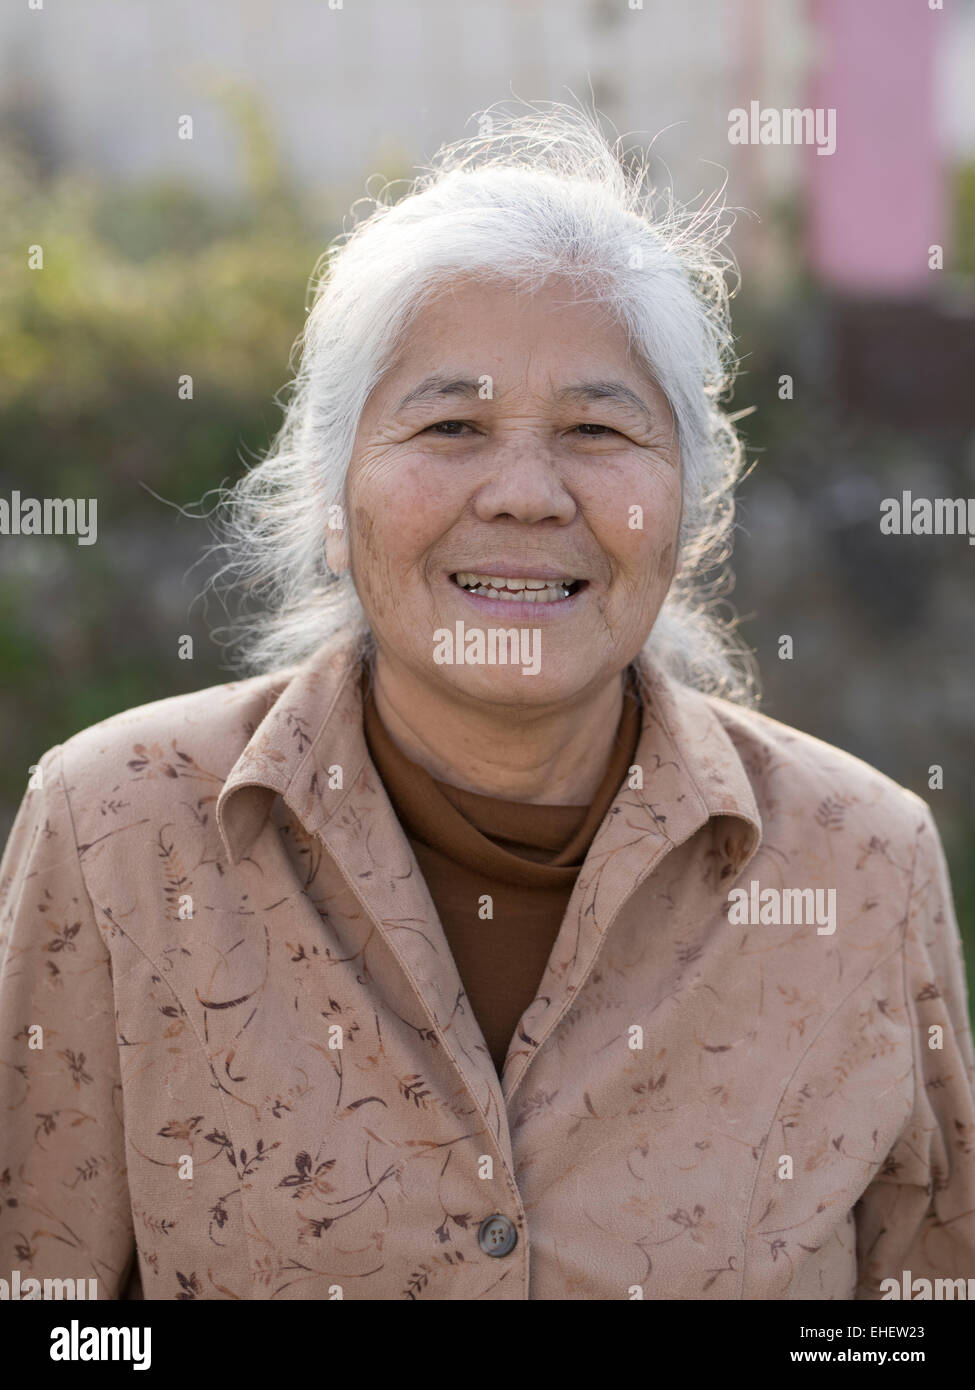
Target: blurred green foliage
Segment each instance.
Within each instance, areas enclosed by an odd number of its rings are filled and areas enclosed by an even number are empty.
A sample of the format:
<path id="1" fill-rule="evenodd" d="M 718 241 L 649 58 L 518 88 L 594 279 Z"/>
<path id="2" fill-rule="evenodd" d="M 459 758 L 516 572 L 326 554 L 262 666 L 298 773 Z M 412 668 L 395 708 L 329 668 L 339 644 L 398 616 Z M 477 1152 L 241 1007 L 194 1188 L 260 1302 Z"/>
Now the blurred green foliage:
<path id="1" fill-rule="evenodd" d="M 8 231 L 0 250 L 0 269 L 7 292 L 0 327 L 0 483 L 4 495 L 98 498 L 98 545 L 75 550 L 74 538 L 44 538 L 34 556 L 23 538 L 0 554 L 0 709 L 4 746 L 0 777 L 0 832 L 5 830 L 23 792 L 28 767 L 46 747 L 121 709 L 231 678 L 199 609 L 185 613 L 206 575 L 189 575 L 174 606 L 172 588 L 156 584 L 160 566 L 182 576 L 212 537 L 204 522 L 188 520 L 150 494 L 192 509 L 210 489 L 232 480 L 265 449 L 281 421 L 273 399 L 290 381 L 289 355 L 304 320 L 309 278 L 323 249 L 340 228 L 340 212 L 301 197 L 289 186 L 256 107 L 231 89 L 225 94 L 244 140 L 250 183 L 239 197 L 214 196 L 177 183 L 111 186 L 68 170 L 43 179 L 29 154 L 12 139 L 0 150 L 0 217 Z M 176 660 L 177 637 L 184 632 L 194 636 L 194 661 Z M 193 378 L 193 400 L 177 399 L 178 380 L 186 373 Z M 27 268 L 28 247 L 43 248 L 43 271 Z"/>

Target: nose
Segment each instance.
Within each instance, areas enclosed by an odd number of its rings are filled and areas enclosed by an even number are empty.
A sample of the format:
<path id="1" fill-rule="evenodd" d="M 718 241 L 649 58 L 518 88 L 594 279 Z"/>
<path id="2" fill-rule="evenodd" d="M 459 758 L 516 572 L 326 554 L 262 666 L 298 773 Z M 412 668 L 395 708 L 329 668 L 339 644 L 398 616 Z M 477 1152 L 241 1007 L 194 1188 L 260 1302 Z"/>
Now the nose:
<path id="1" fill-rule="evenodd" d="M 556 462 L 545 445 L 540 442 L 497 450 L 492 458 L 490 476 L 479 489 L 474 500 L 474 510 L 479 520 L 486 521 L 508 518 L 530 524 L 550 519 L 561 525 L 569 525 L 576 516 L 577 507 Z"/>

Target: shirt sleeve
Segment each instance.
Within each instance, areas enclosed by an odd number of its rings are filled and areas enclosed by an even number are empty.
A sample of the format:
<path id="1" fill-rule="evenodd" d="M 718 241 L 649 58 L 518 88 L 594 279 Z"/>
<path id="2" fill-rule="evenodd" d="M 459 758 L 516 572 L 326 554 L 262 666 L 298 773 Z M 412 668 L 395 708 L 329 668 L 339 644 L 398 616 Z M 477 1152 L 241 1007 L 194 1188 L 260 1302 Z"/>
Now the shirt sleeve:
<path id="1" fill-rule="evenodd" d="M 929 808 L 923 802 L 923 817 L 918 830 L 915 864 L 906 912 L 903 955 L 905 1007 L 912 1038 L 914 1073 L 914 1106 L 893 1148 L 855 1208 L 858 1264 L 857 1299 L 904 1298 L 905 1287 L 929 1297 L 966 1297 L 965 1291 L 933 1288 L 936 1280 L 975 1279 L 975 1066 L 962 947 L 943 849 Z M 881 1284 L 885 1279 L 896 1279 L 899 1295 Z M 932 1287 L 914 1286 L 916 1280 L 928 1280 Z"/>
<path id="2" fill-rule="evenodd" d="M 8 1280 L 19 1270 L 22 1298 L 26 1279 L 98 1280 L 85 1286 L 85 1298 L 117 1299 L 135 1246 L 126 1176 L 121 1084 L 110 955 L 84 882 L 61 767 L 59 745 L 43 755 L 19 809 L 0 866 L 0 1269 Z"/>

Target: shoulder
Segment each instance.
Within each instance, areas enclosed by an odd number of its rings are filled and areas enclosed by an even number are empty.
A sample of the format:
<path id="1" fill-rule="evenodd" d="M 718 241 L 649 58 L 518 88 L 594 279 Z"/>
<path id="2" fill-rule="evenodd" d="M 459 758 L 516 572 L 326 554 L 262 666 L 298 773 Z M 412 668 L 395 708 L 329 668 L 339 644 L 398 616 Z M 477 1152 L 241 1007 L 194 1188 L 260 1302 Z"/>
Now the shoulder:
<path id="1" fill-rule="evenodd" d="M 733 745 L 751 784 L 764 818 L 807 818 L 824 831 L 841 831 L 870 825 L 874 834 L 915 835 L 921 822 L 926 822 L 932 813 L 923 798 L 852 754 L 755 710 L 705 695 L 707 704 Z"/>
<path id="2" fill-rule="evenodd" d="M 252 677 L 150 702 L 121 712 L 76 733 L 44 757 L 61 756 L 66 788 L 76 797 L 103 796 L 136 773 L 140 780 L 165 784 L 195 768 L 222 782 L 294 673 L 286 671 Z"/>

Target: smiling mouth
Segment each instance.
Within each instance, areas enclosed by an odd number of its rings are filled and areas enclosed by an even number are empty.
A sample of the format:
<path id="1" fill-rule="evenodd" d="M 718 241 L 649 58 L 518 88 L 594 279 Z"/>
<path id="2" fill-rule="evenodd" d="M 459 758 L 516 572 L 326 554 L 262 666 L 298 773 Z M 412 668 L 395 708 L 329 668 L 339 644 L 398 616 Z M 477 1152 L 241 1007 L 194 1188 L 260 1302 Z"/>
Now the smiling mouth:
<path id="1" fill-rule="evenodd" d="M 557 579 L 536 579 L 501 577 L 458 571 L 450 576 L 453 583 L 467 592 L 481 597 L 518 603 L 548 603 L 559 602 L 571 597 L 587 585 L 588 581 L 569 578 Z"/>

